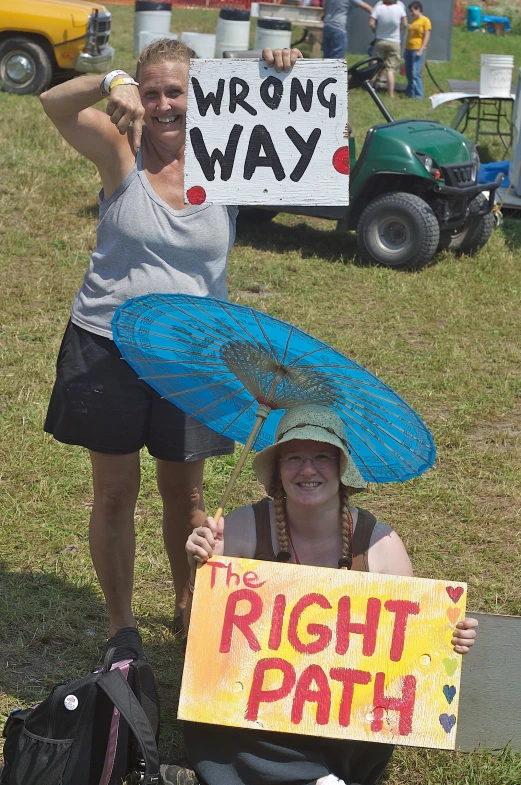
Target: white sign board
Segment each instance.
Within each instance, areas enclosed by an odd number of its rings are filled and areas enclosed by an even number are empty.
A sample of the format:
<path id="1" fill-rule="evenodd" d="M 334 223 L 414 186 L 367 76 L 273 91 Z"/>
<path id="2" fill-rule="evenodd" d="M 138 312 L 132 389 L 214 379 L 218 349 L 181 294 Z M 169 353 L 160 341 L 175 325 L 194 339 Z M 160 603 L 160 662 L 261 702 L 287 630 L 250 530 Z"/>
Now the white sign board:
<path id="1" fill-rule="evenodd" d="M 347 68 L 345 60 L 298 60 L 291 71 L 278 73 L 263 61 L 230 59 L 201 60 L 190 62 L 185 160 L 185 202 L 192 204 L 210 203 L 244 205 L 270 204 L 297 205 L 347 205 L 349 201 L 349 150 L 346 136 L 347 118 Z"/>

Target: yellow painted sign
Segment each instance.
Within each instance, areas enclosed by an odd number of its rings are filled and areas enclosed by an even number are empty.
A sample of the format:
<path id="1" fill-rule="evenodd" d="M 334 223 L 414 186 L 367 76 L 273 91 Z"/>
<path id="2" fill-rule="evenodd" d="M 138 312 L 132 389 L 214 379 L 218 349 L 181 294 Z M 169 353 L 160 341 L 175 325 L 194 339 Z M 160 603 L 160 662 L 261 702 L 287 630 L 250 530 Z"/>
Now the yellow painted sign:
<path id="1" fill-rule="evenodd" d="M 454 749 L 457 724 L 461 662 L 450 643 L 456 623 L 465 617 L 466 584 L 225 557 L 215 557 L 198 570 L 179 707 L 179 718 L 206 723 L 330 737 L 448 749 Z"/>

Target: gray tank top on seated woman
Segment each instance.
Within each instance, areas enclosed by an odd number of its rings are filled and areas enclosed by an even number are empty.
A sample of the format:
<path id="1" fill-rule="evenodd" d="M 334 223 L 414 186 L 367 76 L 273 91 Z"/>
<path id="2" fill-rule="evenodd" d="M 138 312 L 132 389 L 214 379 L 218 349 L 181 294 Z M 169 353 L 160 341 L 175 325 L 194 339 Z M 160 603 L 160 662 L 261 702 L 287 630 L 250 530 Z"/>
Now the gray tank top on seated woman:
<path id="1" fill-rule="evenodd" d="M 111 196 L 105 200 L 101 190 L 96 249 L 91 253 L 90 264 L 82 285 L 73 303 L 71 317 L 72 322 L 82 328 L 99 335 L 112 338 L 111 322 L 115 309 L 131 298 L 150 293 L 181 293 L 227 299 L 226 279 L 228 255 L 235 239 L 235 223 L 238 211 L 236 207 L 204 204 L 176 211 L 155 193 L 142 166 L 141 149 L 134 167 Z"/>

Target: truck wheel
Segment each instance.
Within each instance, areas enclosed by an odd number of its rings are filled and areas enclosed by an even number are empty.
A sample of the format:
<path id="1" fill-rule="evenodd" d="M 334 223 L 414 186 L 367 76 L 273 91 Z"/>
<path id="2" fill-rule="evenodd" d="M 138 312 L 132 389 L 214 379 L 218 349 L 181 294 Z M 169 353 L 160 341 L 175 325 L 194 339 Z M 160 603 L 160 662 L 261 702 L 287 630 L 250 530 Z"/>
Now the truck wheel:
<path id="1" fill-rule="evenodd" d="M 448 232 L 440 232 L 439 250 L 444 249 L 458 251 L 470 255 L 477 253 L 488 241 L 494 228 L 495 222 L 494 212 L 491 212 L 483 216 L 473 216 L 473 213 L 478 212 L 488 200 L 483 194 L 478 194 L 472 201 L 469 206 L 469 215 L 463 229 L 457 232 L 452 233 Z"/>
<path id="2" fill-rule="evenodd" d="M 4 91 L 21 95 L 30 94 L 40 94 L 48 88 L 52 77 L 52 64 L 49 56 L 41 46 L 22 37 L 5 40 L 0 46 L 0 79 Z"/>
<path id="3" fill-rule="evenodd" d="M 401 269 L 419 268 L 429 261 L 437 249 L 439 238 L 439 225 L 435 215 L 430 206 L 418 196 L 403 192 L 398 192 L 377 197 L 362 211 L 357 228 L 357 239 L 363 257 L 372 262 L 389 267 Z"/>

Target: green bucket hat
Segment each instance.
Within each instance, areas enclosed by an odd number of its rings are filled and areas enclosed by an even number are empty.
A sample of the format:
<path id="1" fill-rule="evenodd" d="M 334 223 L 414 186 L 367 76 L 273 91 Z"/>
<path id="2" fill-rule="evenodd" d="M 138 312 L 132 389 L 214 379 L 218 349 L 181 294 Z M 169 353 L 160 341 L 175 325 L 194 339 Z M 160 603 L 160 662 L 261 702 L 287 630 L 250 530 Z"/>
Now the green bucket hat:
<path id="1" fill-rule="evenodd" d="M 275 492 L 274 479 L 276 475 L 275 464 L 278 458 L 280 444 L 294 440 L 308 440 L 332 444 L 340 449 L 340 482 L 348 488 L 350 493 L 356 493 L 366 488 L 367 484 L 362 477 L 349 452 L 344 425 L 340 417 L 330 408 L 314 404 L 304 404 L 289 409 L 280 420 L 275 435 L 275 443 L 258 453 L 253 462 L 253 469 L 258 479 L 264 486 L 268 495 L 273 496 Z"/>

